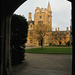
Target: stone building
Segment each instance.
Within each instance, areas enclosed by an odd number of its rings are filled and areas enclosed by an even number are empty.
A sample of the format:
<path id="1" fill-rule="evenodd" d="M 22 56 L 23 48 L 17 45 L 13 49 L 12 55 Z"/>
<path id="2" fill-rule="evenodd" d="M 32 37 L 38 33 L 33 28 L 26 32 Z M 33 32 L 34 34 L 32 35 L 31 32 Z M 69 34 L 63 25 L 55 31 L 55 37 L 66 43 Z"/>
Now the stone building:
<path id="1" fill-rule="evenodd" d="M 34 17 L 34 21 L 32 21 L 32 16 L 30 15 L 32 15 L 30 11 L 29 16 L 28 22 L 29 26 L 27 27 L 29 27 L 28 32 L 27 43 L 24 45 L 29 46 L 40 46 L 41 44 L 41 40 L 39 39 L 33 38 L 36 36 L 33 37 L 34 32 L 33 31 L 34 27 L 36 27 L 36 25 L 41 25 L 39 24 L 43 25 L 42 24 L 48 25 L 49 32 L 48 30 L 45 36 L 43 42 L 44 40 L 43 45 L 45 46 L 49 46 L 50 43 L 54 44 L 59 45 L 59 44 L 64 45 L 69 41 L 70 41 L 70 32 L 68 26 L 66 31 L 60 31 L 58 26 L 58 32 L 56 28 L 56 31 L 52 31 L 52 13 L 49 1 L 48 3 L 48 7 L 46 8 L 42 8 L 36 7 Z"/>

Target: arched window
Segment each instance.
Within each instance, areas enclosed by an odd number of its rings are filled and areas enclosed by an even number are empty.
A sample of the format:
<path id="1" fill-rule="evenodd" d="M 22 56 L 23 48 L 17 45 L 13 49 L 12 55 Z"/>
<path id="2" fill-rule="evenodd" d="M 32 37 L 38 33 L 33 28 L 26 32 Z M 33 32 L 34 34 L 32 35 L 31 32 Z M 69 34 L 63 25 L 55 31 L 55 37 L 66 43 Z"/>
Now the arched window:
<path id="1" fill-rule="evenodd" d="M 32 43 L 32 40 L 30 40 L 30 43 Z"/>
<path id="2" fill-rule="evenodd" d="M 30 28 L 32 28 L 32 25 L 30 25 Z"/>
<path id="3" fill-rule="evenodd" d="M 42 16 L 39 17 L 42 18 Z"/>

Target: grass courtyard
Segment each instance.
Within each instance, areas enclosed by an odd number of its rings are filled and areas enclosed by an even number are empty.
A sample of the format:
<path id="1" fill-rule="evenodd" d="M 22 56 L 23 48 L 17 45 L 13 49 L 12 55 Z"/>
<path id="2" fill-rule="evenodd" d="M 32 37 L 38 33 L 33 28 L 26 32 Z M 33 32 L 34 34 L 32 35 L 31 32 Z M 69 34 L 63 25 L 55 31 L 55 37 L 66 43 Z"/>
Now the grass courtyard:
<path id="1" fill-rule="evenodd" d="M 28 49 L 24 51 L 27 53 L 42 53 L 46 54 L 44 53 L 49 54 L 72 54 L 72 48 L 66 47 L 62 47 L 60 48 L 46 48 L 40 49 L 42 48 L 38 48 Z"/>

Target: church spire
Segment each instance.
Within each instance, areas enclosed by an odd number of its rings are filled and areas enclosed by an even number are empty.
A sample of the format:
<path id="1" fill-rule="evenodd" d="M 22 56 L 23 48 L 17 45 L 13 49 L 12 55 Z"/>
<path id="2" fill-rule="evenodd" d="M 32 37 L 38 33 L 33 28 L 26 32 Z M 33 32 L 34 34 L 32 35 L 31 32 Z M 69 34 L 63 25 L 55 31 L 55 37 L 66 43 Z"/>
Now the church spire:
<path id="1" fill-rule="evenodd" d="M 50 2 L 48 2 L 48 11 L 51 11 Z"/>

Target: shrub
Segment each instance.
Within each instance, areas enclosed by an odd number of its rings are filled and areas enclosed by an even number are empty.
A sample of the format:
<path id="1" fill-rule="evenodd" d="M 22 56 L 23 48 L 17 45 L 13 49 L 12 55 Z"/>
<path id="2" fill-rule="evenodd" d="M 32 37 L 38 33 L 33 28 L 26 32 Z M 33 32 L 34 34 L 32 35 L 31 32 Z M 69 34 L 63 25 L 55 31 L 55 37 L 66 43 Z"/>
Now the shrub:
<path id="1" fill-rule="evenodd" d="M 14 14 L 12 17 L 11 24 L 11 61 L 12 65 L 15 65 L 19 63 L 24 60 L 24 51 L 26 51 L 22 48 L 20 47 L 24 47 L 24 43 L 25 44 L 27 40 L 26 37 L 27 39 L 28 28 L 28 24 L 26 20 L 23 16 Z"/>
<path id="2" fill-rule="evenodd" d="M 53 45 L 54 46 L 56 46 L 55 42 Z"/>
<path id="3" fill-rule="evenodd" d="M 11 65 L 15 65 L 21 63 L 22 60 L 24 60 L 24 54 L 25 50 L 22 48 L 18 47 L 16 48 L 11 48 L 11 54 L 12 52 L 11 57 Z"/>
<path id="4" fill-rule="evenodd" d="M 49 46 L 52 46 L 52 43 L 49 43 Z"/>
<path id="5" fill-rule="evenodd" d="M 66 46 L 70 46 L 70 42 L 69 40 L 66 44 Z"/>

